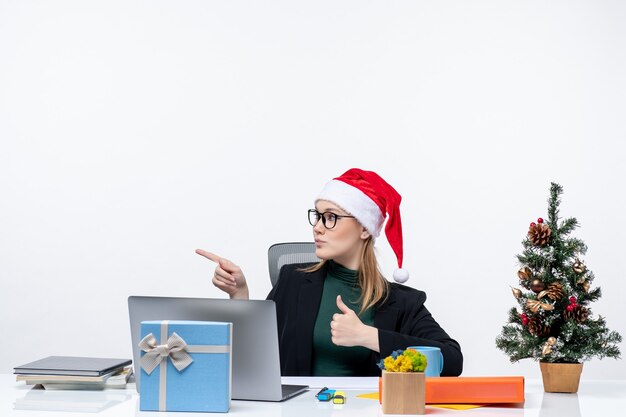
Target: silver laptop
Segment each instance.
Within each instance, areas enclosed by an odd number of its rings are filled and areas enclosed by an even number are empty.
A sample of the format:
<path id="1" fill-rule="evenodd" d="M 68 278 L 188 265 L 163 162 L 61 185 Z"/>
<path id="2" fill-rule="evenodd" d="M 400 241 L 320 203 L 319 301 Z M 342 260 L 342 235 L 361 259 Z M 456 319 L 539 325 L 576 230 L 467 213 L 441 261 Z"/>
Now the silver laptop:
<path id="1" fill-rule="evenodd" d="M 140 328 L 141 321 L 152 320 L 192 320 L 229 322 L 233 323 L 232 358 L 232 399 L 245 400 L 281 401 L 307 391 L 308 385 L 281 385 L 280 364 L 278 345 L 277 324 L 275 303 L 270 300 L 243 300 L 130 296 L 128 300 L 133 354 L 133 363 L 138 366 L 141 354 L 138 345 L 141 339 Z M 139 390 L 140 378 L 137 377 L 137 390 Z M 135 374 L 140 376 L 140 369 L 135 369 Z"/>

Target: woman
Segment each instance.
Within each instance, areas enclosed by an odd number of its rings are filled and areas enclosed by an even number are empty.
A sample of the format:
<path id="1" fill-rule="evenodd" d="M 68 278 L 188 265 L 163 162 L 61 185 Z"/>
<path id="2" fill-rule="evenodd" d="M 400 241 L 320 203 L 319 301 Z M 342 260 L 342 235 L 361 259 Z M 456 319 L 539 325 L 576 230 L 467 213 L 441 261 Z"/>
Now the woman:
<path id="1" fill-rule="evenodd" d="M 426 293 L 397 283 L 390 283 L 380 274 L 374 251 L 374 239 L 379 236 L 385 217 L 389 214 L 384 232 L 402 268 L 402 232 L 399 208 L 401 196 L 376 173 L 353 168 L 326 184 L 309 213 L 316 247 L 316 254 L 322 261 L 317 264 L 285 265 L 281 270 L 279 280 L 267 298 L 276 301 L 282 376 L 334 375 L 339 376 L 373 376 L 381 374 L 376 363 L 396 350 L 418 345 L 439 347 L 444 357 L 443 377 L 461 375 L 463 359 L 459 344 L 438 325 L 424 305 Z M 196 250 L 198 254 L 218 263 L 213 278 L 213 284 L 234 299 L 249 299 L 249 293 L 244 275 L 239 267 L 226 259 L 202 250 Z M 394 272 L 395 281 L 404 282 L 409 278 L 406 270 L 399 269 Z"/>

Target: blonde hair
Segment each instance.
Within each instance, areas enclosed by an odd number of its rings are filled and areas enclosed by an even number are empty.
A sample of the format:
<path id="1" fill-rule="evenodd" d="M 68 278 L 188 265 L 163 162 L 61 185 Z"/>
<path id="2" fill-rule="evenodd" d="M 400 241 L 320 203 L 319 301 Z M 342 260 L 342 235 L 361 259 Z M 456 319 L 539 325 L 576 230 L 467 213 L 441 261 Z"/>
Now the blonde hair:
<path id="1" fill-rule="evenodd" d="M 370 236 L 365 242 L 360 258 L 360 266 L 358 270 L 358 283 L 362 293 L 357 301 L 361 304 L 361 308 L 358 314 L 360 315 L 370 308 L 385 301 L 387 297 L 389 284 L 380 271 L 374 250 L 374 239 Z M 302 270 L 305 272 L 314 272 L 323 268 L 326 264 L 328 260 L 323 260 L 318 263 Z"/>

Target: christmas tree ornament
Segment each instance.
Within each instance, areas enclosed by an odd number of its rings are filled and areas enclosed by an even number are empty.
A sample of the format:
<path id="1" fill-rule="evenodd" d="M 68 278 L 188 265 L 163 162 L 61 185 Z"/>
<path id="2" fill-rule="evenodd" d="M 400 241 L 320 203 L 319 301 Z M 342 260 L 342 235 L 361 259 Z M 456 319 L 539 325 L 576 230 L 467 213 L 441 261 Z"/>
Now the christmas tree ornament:
<path id="1" fill-rule="evenodd" d="M 521 313 L 523 314 L 520 314 L 521 322 L 522 320 L 522 325 L 525 326 L 527 325 L 529 320 L 527 315 L 525 313 Z"/>
<path id="2" fill-rule="evenodd" d="M 511 287 L 512 292 L 515 298 L 520 298 L 522 294 L 522 291 L 517 288 L 515 288 Z"/>
<path id="3" fill-rule="evenodd" d="M 520 269 L 519 269 L 517 274 L 520 281 L 529 281 L 532 276 L 532 272 L 529 267 L 524 267 Z"/>
<path id="4" fill-rule="evenodd" d="M 588 293 L 590 287 L 590 283 L 587 280 L 585 276 L 582 276 L 575 282 L 579 285 L 581 285 L 585 293 Z"/>
<path id="5" fill-rule="evenodd" d="M 585 293 L 588 293 L 589 292 L 590 284 L 588 281 L 586 281 L 582 283 L 583 291 L 584 289 Z"/>
<path id="6" fill-rule="evenodd" d="M 539 279 L 534 279 L 531 284 L 531 285 L 530 289 L 534 292 L 538 294 L 539 293 L 545 289 L 545 286 L 543 282 Z"/>
<path id="7" fill-rule="evenodd" d="M 546 311 L 550 311 L 554 309 L 553 305 L 547 303 L 543 303 L 537 300 L 527 300 L 526 305 L 534 314 L 540 310 L 538 309 L 542 309 Z"/>
<path id="8" fill-rule="evenodd" d="M 540 337 L 549 334 L 550 330 L 550 326 L 546 325 L 542 318 L 540 316 L 534 315 L 529 320 L 528 327 L 528 331 L 533 335 Z"/>
<path id="9" fill-rule="evenodd" d="M 544 355 L 544 356 L 549 354 L 552 352 L 552 348 L 556 343 L 556 338 L 554 337 L 549 337 L 546 342 L 542 349 L 542 355 Z"/>
<path id="10" fill-rule="evenodd" d="M 541 303 L 540 301 L 534 300 L 527 300 L 526 306 L 531 310 L 531 312 L 535 313 L 539 310 Z"/>
<path id="11" fill-rule="evenodd" d="M 537 223 L 541 223 L 540 224 L 544 222 L 543 218 L 538 218 Z"/>
<path id="12" fill-rule="evenodd" d="M 566 307 L 566 311 L 562 314 L 566 320 L 574 320 L 578 323 L 582 323 L 586 321 L 588 317 L 588 309 L 582 306 L 573 304 Z"/>
<path id="13" fill-rule="evenodd" d="M 585 272 L 586 271 L 586 267 L 582 261 L 581 261 L 577 258 L 572 267 L 572 268 L 574 271 L 575 272 L 581 274 Z"/>
<path id="14" fill-rule="evenodd" d="M 564 290 L 563 286 L 560 282 L 556 282 L 551 284 L 547 287 L 546 292 L 547 297 L 554 301 L 556 301 L 564 297 Z"/>
<path id="15" fill-rule="evenodd" d="M 549 226 L 545 223 L 541 223 L 530 227 L 528 233 L 528 237 L 533 245 L 541 247 L 545 246 L 548 242 L 551 235 L 551 230 Z"/>
<path id="16" fill-rule="evenodd" d="M 566 306 L 566 312 L 570 313 L 574 310 L 577 305 L 576 302 L 576 298 L 572 296 L 570 296 L 569 299 L 569 305 Z"/>

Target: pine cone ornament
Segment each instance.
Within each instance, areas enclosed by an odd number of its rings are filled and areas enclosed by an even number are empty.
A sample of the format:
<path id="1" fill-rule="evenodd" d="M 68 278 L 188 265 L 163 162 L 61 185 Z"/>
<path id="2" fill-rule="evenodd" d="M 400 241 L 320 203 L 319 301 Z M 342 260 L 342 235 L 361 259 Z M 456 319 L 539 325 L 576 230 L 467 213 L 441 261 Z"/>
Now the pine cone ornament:
<path id="1" fill-rule="evenodd" d="M 550 327 L 546 325 L 543 321 L 541 317 L 535 315 L 530 318 L 528 324 L 528 330 L 531 334 L 539 337 L 547 335 L 550 331 Z"/>
<path id="2" fill-rule="evenodd" d="M 551 230 L 549 226 L 544 223 L 533 224 L 530 226 L 528 233 L 528 237 L 532 244 L 536 246 L 540 246 L 541 247 L 547 244 L 551 234 Z"/>
<path id="3" fill-rule="evenodd" d="M 556 301 L 564 297 L 564 289 L 562 284 L 557 282 L 555 283 L 550 284 L 546 290 L 546 296 L 551 299 L 551 300 Z"/>
<path id="4" fill-rule="evenodd" d="M 583 323 L 588 317 L 589 312 L 586 308 L 580 305 L 575 305 L 571 308 L 567 308 L 563 313 L 563 317 L 564 316 L 566 320 L 574 320 L 579 323 Z"/>

